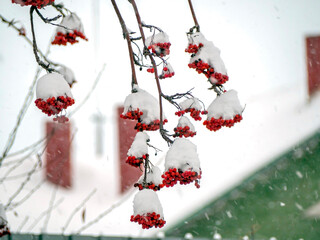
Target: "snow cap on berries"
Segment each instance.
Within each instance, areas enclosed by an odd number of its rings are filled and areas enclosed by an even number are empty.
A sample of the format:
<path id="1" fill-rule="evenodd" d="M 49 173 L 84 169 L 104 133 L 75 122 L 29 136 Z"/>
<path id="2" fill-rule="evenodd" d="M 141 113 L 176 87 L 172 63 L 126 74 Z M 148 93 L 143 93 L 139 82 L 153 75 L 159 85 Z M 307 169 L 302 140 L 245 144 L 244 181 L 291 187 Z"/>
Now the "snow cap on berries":
<path id="1" fill-rule="evenodd" d="M 69 85 L 71 88 L 73 84 L 77 82 L 75 79 L 75 77 L 73 71 L 69 68 L 63 65 L 62 64 L 58 70 L 58 71 L 62 76 L 63 74 L 63 76 Z"/>
<path id="2" fill-rule="evenodd" d="M 169 38 L 168 35 L 164 32 L 160 32 L 158 33 L 148 37 L 145 42 L 146 44 L 146 46 L 148 46 L 158 43 L 165 43 L 169 42 Z"/>
<path id="3" fill-rule="evenodd" d="M 20 4 L 22 6 L 27 6 L 32 5 L 30 6 L 35 6 L 40 9 L 41 8 L 45 6 L 54 2 L 54 0 L 12 0 L 12 3 Z"/>
<path id="4" fill-rule="evenodd" d="M 127 154 L 129 156 L 134 156 L 137 158 L 141 158 L 143 155 L 148 154 L 148 147 L 147 142 L 150 139 L 147 133 L 143 132 L 137 132 L 137 133 L 133 142 Z"/>
<path id="5" fill-rule="evenodd" d="M 184 116 L 181 116 L 178 122 L 178 123 L 177 127 L 181 127 L 183 128 L 187 126 L 188 126 L 190 131 L 195 132 L 195 128 L 194 126 L 191 122 L 188 117 Z"/>
<path id="6" fill-rule="evenodd" d="M 141 215 L 155 212 L 156 213 L 160 215 L 160 218 L 163 218 L 163 210 L 161 204 L 157 195 L 154 190 L 148 189 L 143 189 L 136 194 L 133 201 L 133 205 L 134 215 Z"/>
<path id="7" fill-rule="evenodd" d="M 202 109 L 202 105 L 200 103 L 199 99 L 195 98 L 189 98 L 183 101 L 184 102 L 179 103 L 179 107 L 180 106 L 182 110 L 191 109 L 189 108 L 194 108 L 196 110 L 200 110 Z"/>
<path id="8" fill-rule="evenodd" d="M 7 219 L 5 210 L 3 204 L 0 203 L 0 226 L 4 226 L 7 225 Z"/>
<path id="9" fill-rule="evenodd" d="M 237 114 L 241 115 L 243 109 L 238 98 L 237 93 L 235 90 L 230 90 L 219 96 L 212 102 L 208 108 L 208 114 L 207 118 L 209 121 L 212 117 L 218 120 L 221 116 L 223 120 L 233 119 Z"/>
<path id="10" fill-rule="evenodd" d="M 56 97 L 60 96 L 66 96 L 72 98 L 73 98 L 70 88 L 70 87 L 67 82 L 61 74 L 53 72 L 54 73 L 49 73 L 43 76 L 38 80 L 36 88 L 36 95 L 37 99 L 41 99 L 45 100 L 52 97 L 58 98 Z"/>
<path id="11" fill-rule="evenodd" d="M 181 169 L 181 171 L 184 171 L 192 169 L 195 172 L 200 173 L 200 163 L 199 158 L 197 152 L 197 146 L 187 139 L 181 138 L 177 138 L 174 142 L 168 151 L 165 158 L 165 169 L 167 170 L 173 168 Z"/>
<path id="12" fill-rule="evenodd" d="M 140 117 L 143 123 L 149 124 L 154 121 L 160 119 L 160 110 L 158 101 L 156 98 L 146 91 L 138 87 L 139 86 L 135 84 L 133 88 L 134 92 L 128 95 L 125 100 L 124 105 L 124 110 L 123 114 L 127 113 L 129 111 L 133 110 L 138 109 L 143 112 L 143 115 L 141 116 Z M 163 118 L 165 118 L 164 115 Z"/>
<path id="13" fill-rule="evenodd" d="M 161 177 L 162 173 L 160 169 L 156 166 L 153 166 L 152 169 L 151 168 L 149 172 L 147 172 L 146 181 L 148 183 L 152 183 L 158 186 L 159 185 L 162 183 L 162 179 Z M 145 174 L 144 174 L 139 178 L 138 183 L 141 184 L 143 183 L 144 177 Z"/>
<path id="14" fill-rule="evenodd" d="M 84 29 L 82 23 L 80 19 L 75 13 L 72 13 L 64 17 L 63 18 L 60 24 L 60 25 L 64 27 L 58 27 L 56 30 L 56 32 L 60 32 L 66 34 L 75 30 L 82 33 L 84 32 Z"/>
<path id="15" fill-rule="evenodd" d="M 174 74 L 174 69 L 172 67 L 170 63 L 166 62 L 167 63 L 163 65 L 165 66 L 163 67 L 161 75 L 159 75 L 159 77 L 160 79 L 169 78 L 173 76 L 174 76 L 175 72 Z"/>

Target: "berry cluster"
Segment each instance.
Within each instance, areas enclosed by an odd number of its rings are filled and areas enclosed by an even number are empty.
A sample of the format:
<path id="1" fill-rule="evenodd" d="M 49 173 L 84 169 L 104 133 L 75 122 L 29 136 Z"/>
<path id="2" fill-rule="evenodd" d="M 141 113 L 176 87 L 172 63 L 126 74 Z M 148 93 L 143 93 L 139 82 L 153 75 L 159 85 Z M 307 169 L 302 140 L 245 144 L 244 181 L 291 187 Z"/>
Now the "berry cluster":
<path id="1" fill-rule="evenodd" d="M 220 129 L 224 126 L 229 128 L 233 126 L 236 123 L 241 121 L 242 120 L 242 116 L 239 114 L 237 114 L 233 119 L 225 120 L 221 117 L 218 119 L 216 119 L 212 117 L 211 120 L 205 120 L 203 123 L 206 127 L 208 129 L 211 131 L 216 131 Z"/>
<path id="2" fill-rule="evenodd" d="M 201 43 L 198 45 L 194 44 L 190 44 L 189 43 L 188 48 L 185 49 L 185 52 L 193 54 L 196 54 L 201 47 L 203 47 L 203 44 Z"/>
<path id="3" fill-rule="evenodd" d="M 136 222 L 141 225 L 143 229 L 148 229 L 154 226 L 154 227 L 159 228 L 157 227 L 162 228 L 166 222 L 165 220 L 161 219 L 159 214 L 157 214 L 155 212 L 144 214 L 141 215 L 139 214 L 135 216 L 133 214 L 131 217 L 131 222 Z"/>
<path id="4" fill-rule="evenodd" d="M 3 226 L 0 225 L 0 238 L 3 236 L 7 235 L 11 235 L 9 228 L 6 226 L 5 225 Z"/>
<path id="5" fill-rule="evenodd" d="M 144 185 L 143 185 L 140 183 L 136 183 L 135 182 L 134 187 L 138 187 L 140 189 L 138 190 L 149 189 L 156 191 L 157 191 L 164 187 L 164 185 L 163 184 L 157 185 L 153 184 L 155 183 L 150 182 L 148 183 Z"/>
<path id="6" fill-rule="evenodd" d="M 148 124 L 140 122 L 137 122 L 136 126 L 135 127 L 136 130 L 139 131 L 155 131 L 159 129 L 160 127 L 160 120 L 155 120 L 153 121 Z M 165 119 L 163 120 L 163 124 L 164 124 L 169 121 L 166 119 Z"/>
<path id="7" fill-rule="evenodd" d="M 166 67 L 164 67 L 163 70 L 162 74 L 158 77 L 161 79 L 169 78 L 173 76 L 174 76 L 175 73 L 174 72 L 170 72 L 168 68 Z"/>
<path id="8" fill-rule="evenodd" d="M 134 167 L 140 167 L 141 163 L 143 163 L 143 160 L 147 158 L 150 155 L 146 154 L 141 157 L 129 156 L 128 155 L 126 162 L 127 163 L 130 165 Z"/>
<path id="9" fill-rule="evenodd" d="M 138 120 L 143 114 L 143 112 L 138 109 L 140 108 L 135 109 L 137 110 L 132 110 L 127 112 L 123 115 L 122 113 L 120 116 L 120 118 L 134 120 Z"/>
<path id="10" fill-rule="evenodd" d="M 186 113 L 190 112 L 190 115 L 194 120 L 199 121 L 203 119 L 201 117 L 200 114 L 204 115 L 207 114 L 207 111 L 196 110 L 195 108 L 189 108 L 187 109 L 186 109 L 175 112 L 175 115 L 179 116 L 179 117 L 184 115 Z"/>
<path id="11" fill-rule="evenodd" d="M 45 6 L 54 2 L 54 0 L 12 0 L 12 3 L 20 4 L 22 6 L 29 6 L 27 5 L 35 6 L 39 9 Z"/>
<path id="12" fill-rule="evenodd" d="M 167 187 L 171 187 L 175 185 L 179 181 L 181 185 L 185 185 L 195 181 L 195 186 L 198 188 L 200 188 L 199 181 L 200 178 L 201 180 L 201 170 L 199 175 L 197 172 L 196 172 L 189 170 L 188 170 L 184 172 L 182 170 L 174 168 L 173 169 L 171 168 L 162 175 L 163 180 L 163 184 Z"/>
<path id="13" fill-rule="evenodd" d="M 70 97 L 61 96 L 57 97 L 57 99 L 54 97 L 48 98 L 46 101 L 41 99 L 41 98 L 35 100 L 35 103 L 38 108 L 44 113 L 48 115 L 49 116 L 60 113 L 63 110 L 61 109 L 65 109 L 69 106 L 73 105 L 76 102 Z"/>
<path id="14" fill-rule="evenodd" d="M 189 126 L 184 126 L 186 127 L 178 127 L 174 128 L 175 135 L 174 133 L 173 137 L 175 138 L 176 137 L 192 137 L 197 134 L 196 133 L 196 132 L 191 131 Z"/>
<path id="15" fill-rule="evenodd" d="M 170 49 L 171 43 L 167 42 L 163 43 L 155 43 L 151 45 L 148 46 L 148 49 L 152 51 L 152 53 L 156 54 L 158 56 L 163 57 L 170 54 Z"/>
<path id="16" fill-rule="evenodd" d="M 54 118 L 53 117 L 53 121 L 57 121 L 59 123 L 64 123 L 69 121 L 69 118 L 65 116 L 58 116 Z"/>
<path id="17" fill-rule="evenodd" d="M 79 42 L 76 38 L 79 37 L 87 41 L 88 40 L 83 33 L 76 30 L 73 30 L 73 32 L 69 32 L 65 34 L 66 33 L 58 32 L 55 37 L 51 44 L 54 45 L 62 45 L 66 46 L 68 42 L 72 44 Z"/>

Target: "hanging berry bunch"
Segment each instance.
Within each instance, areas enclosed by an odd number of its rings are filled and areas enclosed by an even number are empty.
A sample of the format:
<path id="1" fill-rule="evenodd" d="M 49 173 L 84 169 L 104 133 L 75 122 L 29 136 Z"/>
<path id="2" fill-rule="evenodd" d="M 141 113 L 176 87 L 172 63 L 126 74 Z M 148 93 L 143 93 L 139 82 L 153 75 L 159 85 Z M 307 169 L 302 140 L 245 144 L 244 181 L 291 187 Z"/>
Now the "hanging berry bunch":
<path id="1" fill-rule="evenodd" d="M 68 118 L 63 115 L 58 116 L 59 113 L 66 109 L 70 106 L 75 102 L 71 93 L 70 87 L 66 81 L 61 74 L 55 73 L 48 73 L 39 79 L 37 83 L 36 90 L 36 94 L 37 98 L 35 101 L 36 106 L 44 113 L 49 116 L 56 115 L 55 121 L 61 122 L 65 122 L 69 120 Z"/>
<path id="2" fill-rule="evenodd" d="M 201 111 L 202 107 L 202 105 L 199 100 L 199 99 L 192 97 L 193 98 L 188 98 L 179 104 L 181 109 L 174 114 L 178 116 L 182 116 L 186 113 L 190 113 L 190 115 L 194 120 L 198 121 L 202 120 L 200 114 L 204 114 L 203 115 L 207 114 L 207 111 Z"/>
<path id="3" fill-rule="evenodd" d="M 235 90 L 230 90 L 221 95 L 218 95 L 216 99 L 212 102 L 208 108 L 208 112 L 207 119 L 202 123 L 211 131 L 216 131 L 224 127 L 232 127 L 236 123 L 241 121 L 242 117 L 243 107 L 241 106 Z"/>
<path id="4" fill-rule="evenodd" d="M 206 40 L 206 39 L 201 32 L 193 32 L 188 34 L 188 39 L 189 41 L 187 49 L 185 51 L 191 54 L 190 63 L 188 64 L 189 68 L 195 69 L 199 74 L 204 74 L 209 81 L 213 84 L 221 85 L 225 83 L 228 79 L 227 72 L 223 61 L 220 56 L 220 50 L 216 47 L 214 45 L 211 41 Z"/>
<path id="5" fill-rule="evenodd" d="M 40 9 L 41 8 L 54 2 L 54 0 L 12 0 L 12 3 L 20 4 L 22 6 L 34 6 Z"/>
<path id="6" fill-rule="evenodd" d="M 145 43 L 149 50 L 151 50 L 153 54 L 158 55 L 156 56 L 162 57 L 166 56 L 170 54 L 170 49 L 171 43 L 170 43 L 168 35 L 164 32 L 161 31 L 160 33 L 154 34 L 146 39 Z"/>
<path id="7" fill-rule="evenodd" d="M 147 143 L 150 139 L 147 133 L 143 132 L 137 132 L 137 133 L 133 142 L 129 150 L 128 150 L 126 163 L 127 163 L 132 166 L 136 167 L 140 167 L 140 166 L 143 162 L 145 160 L 149 157 L 148 151 L 148 147 Z"/>
<path id="8" fill-rule="evenodd" d="M 6 235 L 10 235 L 10 231 L 9 229 L 7 220 L 5 210 L 3 204 L 0 203 L 0 238 Z"/>
<path id="9" fill-rule="evenodd" d="M 182 116 L 179 120 L 178 124 L 176 128 L 174 128 L 174 133 L 173 137 L 192 137 L 197 134 L 196 133 L 195 129 L 193 125 L 190 121 L 186 116 Z"/>
<path id="10" fill-rule="evenodd" d="M 197 152 L 197 147 L 190 141 L 186 139 L 182 138 L 177 138 L 174 142 L 168 151 L 166 155 L 165 162 L 165 172 L 162 176 L 163 180 L 163 184 L 167 187 L 171 187 L 180 182 L 180 184 L 185 185 L 190 183 L 195 182 L 195 186 L 198 188 L 200 187 L 199 182 L 201 175 L 200 163 Z"/>
<path id="11" fill-rule="evenodd" d="M 119 117 L 126 119 L 137 120 L 137 123 L 135 127 L 136 131 L 154 131 L 159 129 L 160 125 L 160 115 L 159 104 L 156 98 L 154 97 L 146 91 L 138 87 L 138 85 L 134 85 L 132 93 L 127 96 L 124 103 L 124 112 Z M 163 122 L 164 124 L 168 121 L 165 118 Z"/>
<path id="12" fill-rule="evenodd" d="M 170 63 L 166 62 L 164 65 L 164 67 L 163 67 L 161 75 L 159 75 L 160 80 L 161 79 L 170 78 L 175 74 L 173 69 Z"/>
<path id="13" fill-rule="evenodd" d="M 82 23 L 79 17 L 74 13 L 70 13 L 70 14 L 64 17 L 61 22 L 59 27 L 57 28 L 55 37 L 53 41 L 52 42 L 53 45 L 67 45 L 67 43 L 73 44 L 78 42 L 80 41 L 76 38 L 80 38 L 87 41 L 88 39 L 85 37 Z"/>
<path id="14" fill-rule="evenodd" d="M 151 189 L 155 191 L 159 190 L 164 186 L 162 183 L 161 170 L 156 166 L 148 166 L 148 169 L 146 169 L 145 173 L 141 176 L 137 183 L 134 184 L 134 187 L 138 187 L 140 191 L 141 190 L 146 189 Z"/>

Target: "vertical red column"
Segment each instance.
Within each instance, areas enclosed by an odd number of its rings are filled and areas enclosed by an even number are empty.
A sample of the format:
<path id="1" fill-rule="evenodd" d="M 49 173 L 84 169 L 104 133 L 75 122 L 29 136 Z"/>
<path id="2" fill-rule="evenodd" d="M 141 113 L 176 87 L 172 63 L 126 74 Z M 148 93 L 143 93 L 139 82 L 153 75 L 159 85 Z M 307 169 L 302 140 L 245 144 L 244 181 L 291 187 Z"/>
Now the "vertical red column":
<path id="1" fill-rule="evenodd" d="M 307 37 L 306 40 L 307 60 L 308 80 L 308 88 L 309 96 L 312 96 L 316 91 L 320 90 L 320 36 L 315 36 L 317 37 Z"/>
<path id="2" fill-rule="evenodd" d="M 46 152 L 46 179 L 53 183 L 63 187 L 71 187 L 71 164 L 70 157 L 71 153 L 70 149 L 71 145 L 70 132 L 70 123 L 66 123 L 62 124 L 60 123 L 56 123 L 51 121 L 46 123 L 46 133 L 48 134 L 48 138 Z"/>
<path id="3" fill-rule="evenodd" d="M 141 170 L 130 165 L 126 163 L 127 153 L 132 143 L 137 132 L 134 128 L 136 123 L 135 121 L 123 119 L 118 117 L 118 142 L 119 155 L 120 177 L 120 192 L 123 193 L 128 189 L 138 180 L 141 175 Z M 123 112 L 123 107 L 118 107 L 117 112 L 118 116 Z"/>

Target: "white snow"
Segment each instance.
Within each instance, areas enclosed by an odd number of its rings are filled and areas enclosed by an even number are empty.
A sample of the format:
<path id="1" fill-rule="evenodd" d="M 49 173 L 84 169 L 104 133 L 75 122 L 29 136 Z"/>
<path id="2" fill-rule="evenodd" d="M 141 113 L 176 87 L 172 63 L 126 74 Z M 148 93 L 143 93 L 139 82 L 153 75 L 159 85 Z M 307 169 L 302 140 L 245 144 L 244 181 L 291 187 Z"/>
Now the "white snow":
<path id="1" fill-rule="evenodd" d="M 181 116 L 178 123 L 177 127 L 184 127 L 188 126 L 190 127 L 190 131 L 195 132 L 195 128 L 193 124 L 191 122 L 187 116 Z"/>
<path id="2" fill-rule="evenodd" d="M 61 66 L 59 67 L 58 72 L 62 75 L 69 85 L 71 85 L 75 82 L 76 82 L 75 78 L 74 73 L 71 69 L 63 65 L 59 65 Z"/>
<path id="3" fill-rule="evenodd" d="M 145 90 L 141 89 L 138 85 L 134 85 L 134 87 L 133 87 L 137 92 L 129 94 L 126 98 L 124 102 L 124 114 L 132 109 L 134 110 L 139 108 L 139 110 L 143 112 L 143 115 L 139 118 L 141 118 L 143 123 L 149 124 L 155 120 L 159 120 L 160 118 L 160 109 L 158 100 Z"/>
<path id="4" fill-rule="evenodd" d="M 145 42 L 146 44 L 146 46 L 148 46 L 158 43 L 167 43 L 169 42 L 169 38 L 167 34 L 164 32 L 158 32 L 160 33 L 154 34 L 152 35 L 147 38 Z"/>
<path id="5" fill-rule="evenodd" d="M 182 138 L 178 138 L 180 139 L 176 139 L 168 151 L 165 158 L 165 170 L 167 170 L 171 168 L 175 168 L 180 169 L 183 171 L 190 170 L 190 169 L 198 173 L 200 172 L 200 163 L 199 158 L 197 153 L 197 149 L 196 145 L 191 142 L 190 140 Z"/>
<path id="6" fill-rule="evenodd" d="M 43 76 L 38 80 L 36 88 L 36 95 L 37 99 L 41 98 L 41 99 L 45 100 L 52 97 L 65 96 L 67 96 L 73 98 L 70 88 L 70 87 L 67 82 L 61 74 L 53 72 L 54 73 L 49 73 Z"/>
<path id="7" fill-rule="evenodd" d="M 154 212 L 160 215 L 160 219 L 164 217 L 163 212 L 163 210 L 159 199 L 155 191 L 154 191 L 150 189 L 143 189 L 136 194 L 133 201 L 133 205 L 134 215 L 136 215 L 140 214 L 140 215 Z"/>
<path id="8" fill-rule="evenodd" d="M 187 98 L 189 99 L 185 99 L 183 102 L 179 103 L 180 106 L 182 110 L 185 110 L 190 108 L 194 108 L 196 110 L 201 110 L 202 108 L 202 106 L 199 100 L 200 99 L 194 98 Z"/>
<path id="9" fill-rule="evenodd" d="M 195 55 L 190 59 L 190 63 L 200 59 L 204 62 L 209 64 L 210 66 L 214 68 L 215 72 L 217 72 L 226 75 L 227 73 L 227 69 L 226 71 L 225 65 L 220 56 L 220 50 L 216 47 L 214 46 L 213 42 L 207 40 L 201 32 L 195 32 L 195 33 L 189 35 L 189 44 L 197 44 L 202 43 L 203 45 Z"/>
<path id="10" fill-rule="evenodd" d="M 151 182 L 156 185 L 160 185 L 162 182 L 162 176 L 161 178 L 162 173 L 159 167 L 155 166 L 152 166 L 152 169 L 148 172 L 147 173 L 146 182 L 149 183 Z M 144 174 L 139 178 L 138 183 L 142 184 L 145 174 Z"/>
<path id="11" fill-rule="evenodd" d="M 140 158 L 144 155 L 148 153 L 148 148 L 147 141 L 150 139 L 147 133 L 143 132 L 137 132 L 137 133 L 133 142 L 127 154 L 129 156 L 135 156 L 136 158 Z"/>
<path id="12" fill-rule="evenodd" d="M 70 14 L 64 17 L 61 22 L 60 25 L 66 27 L 66 28 L 61 27 L 57 27 L 56 32 L 61 32 L 65 34 L 71 32 L 73 32 L 73 30 L 77 30 L 79 32 L 84 33 L 84 31 L 83 26 L 79 17 L 74 13 L 70 13 Z"/>
<path id="13" fill-rule="evenodd" d="M 215 100 L 210 104 L 207 110 L 208 112 L 207 119 L 210 120 L 213 116 L 213 118 L 218 119 L 221 117 L 225 120 L 229 119 L 233 119 L 235 115 L 240 114 L 242 113 L 243 109 L 243 108 L 240 104 L 237 93 L 235 90 L 230 90 L 219 96 L 217 96 Z"/>

